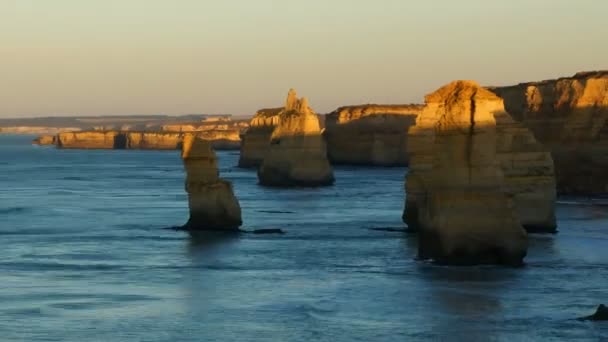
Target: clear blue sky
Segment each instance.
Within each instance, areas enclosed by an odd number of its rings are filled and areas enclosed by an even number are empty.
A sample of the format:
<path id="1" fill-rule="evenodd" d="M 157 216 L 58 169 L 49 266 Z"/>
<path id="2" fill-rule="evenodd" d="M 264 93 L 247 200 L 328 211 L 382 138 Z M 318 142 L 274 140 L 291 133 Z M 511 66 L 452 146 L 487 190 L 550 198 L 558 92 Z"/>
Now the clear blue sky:
<path id="1" fill-rule="evenodd" d="M 310 0 L 0 0 L 0 117 L 49 115 L 225 113 L 251 114 L 258 108 L 283 104 L 288 88 L 293 87 L 309 99 L 312 107 L 321 114 L 345 104 L 421 102 L 423 95 L 454 79 L 473 79 L 485 84 L 499 85 L 571 75 L 577 71 L 608 68 L 608 27 L 606 20 L 608 0 Z"/>

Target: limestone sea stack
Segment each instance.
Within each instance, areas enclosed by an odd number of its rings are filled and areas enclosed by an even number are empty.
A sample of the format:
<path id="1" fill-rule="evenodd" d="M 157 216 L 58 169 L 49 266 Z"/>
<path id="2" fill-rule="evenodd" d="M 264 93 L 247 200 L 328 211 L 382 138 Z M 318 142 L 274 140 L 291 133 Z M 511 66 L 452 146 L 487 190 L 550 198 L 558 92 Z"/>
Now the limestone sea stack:
<path id="1" fill-rule="evenodd" d="M 256 112 L 247 129 L 241 136 L 241 148 L 238 166 L 243 168 L 258 167 L 261 163 L 267 150 L 269 149 L 271 136 L 274 129 L 278 124 L 279 120 L 279 114 L 285 109 L 281 107 L 279 108 L 274 108 L 262 109 Z"/>
<path id="2" fill-rule="evenodd" d="M 608 192 L 608 131 L 608 71 L 580 72 L 571 77 L 545 81 L 519 84 L 512 86 L 488 88 L 503 99 L 507 110 L 515 119 L 531 129 L 538 141 L 550 149 L 554 160 L 558 193 L 586 195 L 604 194 Z"/>
<path id="3" fill-rule="evenodd" d="M 504 111 L 502 100 L 473 81 L 456 81 L 445 86 L 425 97 L 426 106 L 411 129 L 409 137 L 410 169 L 406 181 L 408 204 L 408 220 L 415 219 L 419 229 L 419 257 L 447 264 L 499 264 L 518 265 L 522 263 L 527 251 L 527 235 L 517 216 L 515 206 L 504 189 L 505 182 L 497 151 L 497 131 L 495 113 Z"/>
<path id="4" fill-rule="evenodd" d="M 408 165 L 407 145 L 408 128 L 414 124 L 416 117 L 422 110 L 423 105 L 384 105 L 368 104 L 362 105 L 341 107 L 326 116 L 326 128 L 324 134 L 327 141 L 328 156 L 332 164 L 344 164 L 386 166 L 404 166 Z"/>
<path id="5" fill-rule="evenodd" d="M 231 183 L 220 178 L 218 169 L 216 156 L 209 142 L 193 134 L 189 134 L 184 137 L 182 152 L 182 157 L 186 173 L 185 189 L 188 194 L 190 217 L 184 228 L 190 230 L 237 230 L 242 223 L 240 206 L 233 192 Z"/>
<path id="6" fill-rule="evenodd" d="M 278 123 L 271 134 L 270 145 L 258 170 L 258 177 L 260 184 L 271 186 L 325 186 L 333 184 L 334 180 L 333 171 L 328 160 L 326 146 L 320 126 L 318 117 L 309 106 L 306 98 L 298 99 L 295 91 L 292 88 L 289 92 L 284 109 L 278 114 Z"/>

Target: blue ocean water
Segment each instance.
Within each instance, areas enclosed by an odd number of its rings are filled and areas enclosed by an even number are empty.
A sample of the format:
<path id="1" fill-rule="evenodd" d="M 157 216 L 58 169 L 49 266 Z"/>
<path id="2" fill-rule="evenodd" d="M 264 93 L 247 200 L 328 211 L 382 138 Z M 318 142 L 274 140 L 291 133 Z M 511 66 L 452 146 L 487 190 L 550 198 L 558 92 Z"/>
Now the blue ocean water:
<path id="1" fill-rule="evenodd" d="M 562 198 L 558 204 L 559 234 L 532 236 L 525 268 L 473 267 L 442 267 L 415 260 L 417 246 L 416 235 L 376 231 L 369 228 L 401 227 L 404 168 L 335 168 L 336 185 L 328 188 L 283 190 L 258 187 L 255 171 L 236 168 L 238 153 L 220 151 L 221 176 L 232 181 L 243 209 L 244 229 L 283 228 L 287 235 L 246 235 L 219 239 L 162 229 L 185 223 L 188 215 L 182 164 L 177 151 L 61 150 L 30 145 L 31 136 L 0 136 L 0 341 L 389 341 L 406 340 L 473 341 L 608 340 L 608 324 L 572 320 L 592 313 L 600 302 L 608 303 L 608 203 L 585 198 Z"/>

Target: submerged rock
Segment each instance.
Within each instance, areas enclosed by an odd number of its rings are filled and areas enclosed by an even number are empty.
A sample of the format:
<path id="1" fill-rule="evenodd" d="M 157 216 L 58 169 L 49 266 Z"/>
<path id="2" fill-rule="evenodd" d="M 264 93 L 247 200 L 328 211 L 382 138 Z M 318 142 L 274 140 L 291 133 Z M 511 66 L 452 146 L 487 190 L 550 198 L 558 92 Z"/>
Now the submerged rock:
<path id="1" fill-rule="evenodd" d="M 307 98 L 298 99 L 293 88 L 288 95 L 285 107 L 278 115 L 278 123 L 271 136 L 270 147 L 266 153 L 258 171 L 258 178 L 261 185 L 276 186 L 324 186 L 333 184 L 334 180 L 333 171 L 327 158 L 326 146 L 322 136 L 318 116 L 309 108 Z"/>
<path id="2" fill-rule="evenodd" d="M 419 257 L 447 264 L 501 264 L 518 265 L 522 263 L 527 251 L 527 236 L 517 216 L 513 202 L 504 189 L 505 181 L 497 151 L 497 126 L 494 114 L 503 112 L 502 101 L 495 95 L 471 81 L 455 81 L 426 96 L 426 106 L 416 121 L 416 125 L 410 129 L 410 169 L 406 180 L 407 197 L 405 218 L 409 226 L 419 228 Z"/>
<path id="3" fill-rule="evenodd" d="M 600 304 L 597 309 L 595 313 L 592 315 L 579 318 L 579 320 L 583 320 L 602 321 L 608 321 L 608 307 L 602 304 Z"/>
<path id="4" fill-rule="evenodd" d="M 188 194 L 190 217 L 184 228 L 190 230 L 237 230 L 242 223 L 240 206 L 233 192 L 231 183 L 219 178 L 216 155 L 211 148 L 210 143 L 193 134 L 185 136 L 182 151 L 182 157 L 186 173 L 185 189 Z"/>
<path id="5" fill-rule="evenodd" d="M 332 164 L 349 164 L 383 166 L 404 166 L 408 165 L 407 144 L 408 128 L 414 124 L 416 116 L 420 113 L 423 107 L 422 105 L 383 105 L 369 104 L 367 105 L 349 106 L 341 107 L 326 116 L 326 127 L 324 134 L 327 141 L 328 156 Z"/>
<path id="6" fill-rule="evenodd" d="M 608 120 L 608 71 L 598 71 L 596 72 L 582 72 L 570 77 L 538 82 L 524 83 L 513 86 L 488 88 L 503 99 L 507 110 L 515 119 L 532 130 L 536 138 L 551 151 L 555 164 L 558 193 L 593 195 L 608 193 Z"/>

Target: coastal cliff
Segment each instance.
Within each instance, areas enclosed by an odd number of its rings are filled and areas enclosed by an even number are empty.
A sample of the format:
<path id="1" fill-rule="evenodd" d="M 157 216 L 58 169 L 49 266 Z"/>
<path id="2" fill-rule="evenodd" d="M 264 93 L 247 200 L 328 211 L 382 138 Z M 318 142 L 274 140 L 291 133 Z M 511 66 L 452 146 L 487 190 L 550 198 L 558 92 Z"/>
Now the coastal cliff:
<path id="1" fill-rule="evenodd" d="M 83 149 L 140 149 L 163 150 L 173 150 L 181 148 L 185 136 L 189 134 L 194 134 L 202 139 L 209 141 L 214 149 L 221 150 L 232 150 L 240 148 L 240 130 L 232 129 L 234 130 L 224 130 L 206 131 L 186 133 L 176 132 L 133 132 L 111 131 L 88 131 L 61 133 L 56 136 L 55 143 L 58 148 Z"/>
<path id="2" fill-rule="evenodd" d="M 531 129 L 538 141 L 550 149 L 554 160 L 558 192 L 565 194 L 581 194 L 590 195 L 608 193 L 608 126 L 608 71 L 597 71 L 595 72 L 582 72 L 570 77 L 538 82 L 524 83 L 512 86 L 488 88 L 504 100 L 506 110 L 518 121 Z"/>
<path id="3" fill-rule="evenodd" d="M 184 228 L 190 230 L 237 230 L 242 223 L 240 205 L 233 192 L 231 183 L 220 178 L 217 163 L 217 158 L 208 141 L 202 139 L 194 134 L 186 134 L 183 141 L 182 157 L 186 174 L 185 189 L 188 194 L 188 198 L 190 217 Z"/>
<path id="4" fill-rule="evenodd" d="M 388 166 L 404 166 L 408 164 L 407 149 L 408 128 L 415 123 L 416 116 L 422 111 L 423 105 L 383 105 L 369 104 L 367 105 L 349 106 L 341 107 L 326 116 L 326 128 L 324 134 L 326 138 L 329 159 L 334 164 L 350 164 Z"/>
<path id="5" fill-rule="evenodd" d="M 432 259 L 440 263 L 453 264 L 522 264 L 527 248 L 527 235 L 521 224 L 512 201 L 504 189 L 505 181 L 498 152 L 497 126 L 494 114 L 504 112 L 502 101 L 495 95 L 471 81 L 455 81 L 424 97 L 427 105 L 416 120 L 416 125 L 410 129 L 410 170 L 407 176 L 407 214 L 408 224 L 415 225 L 419 230 L 419 256 L 424 259 Z"/>
<path id="6" fill-rule="evenodd" d="M 55 135 L 41 135 L 32 141 L 33 144 L 42 145 L 56 145 L 57 143 L 57 136 Z"/>
<path id="7" fill-rule="evenodd" d="M 258 178 L 261 185 L 276 186 L 324 186 L 333 184 L 334 180 L 333 171 L 328 161 L 325 142 L 322 136 L 318 117 L 309 106 L 306 98 L 298 99 L 293 88 L 288 94 L 285 107 L 278 115 L 278 123 L 271 134 L 269 147 L 258 170 Z M 271 121 L 276 119 L 270 117 Z"/>

